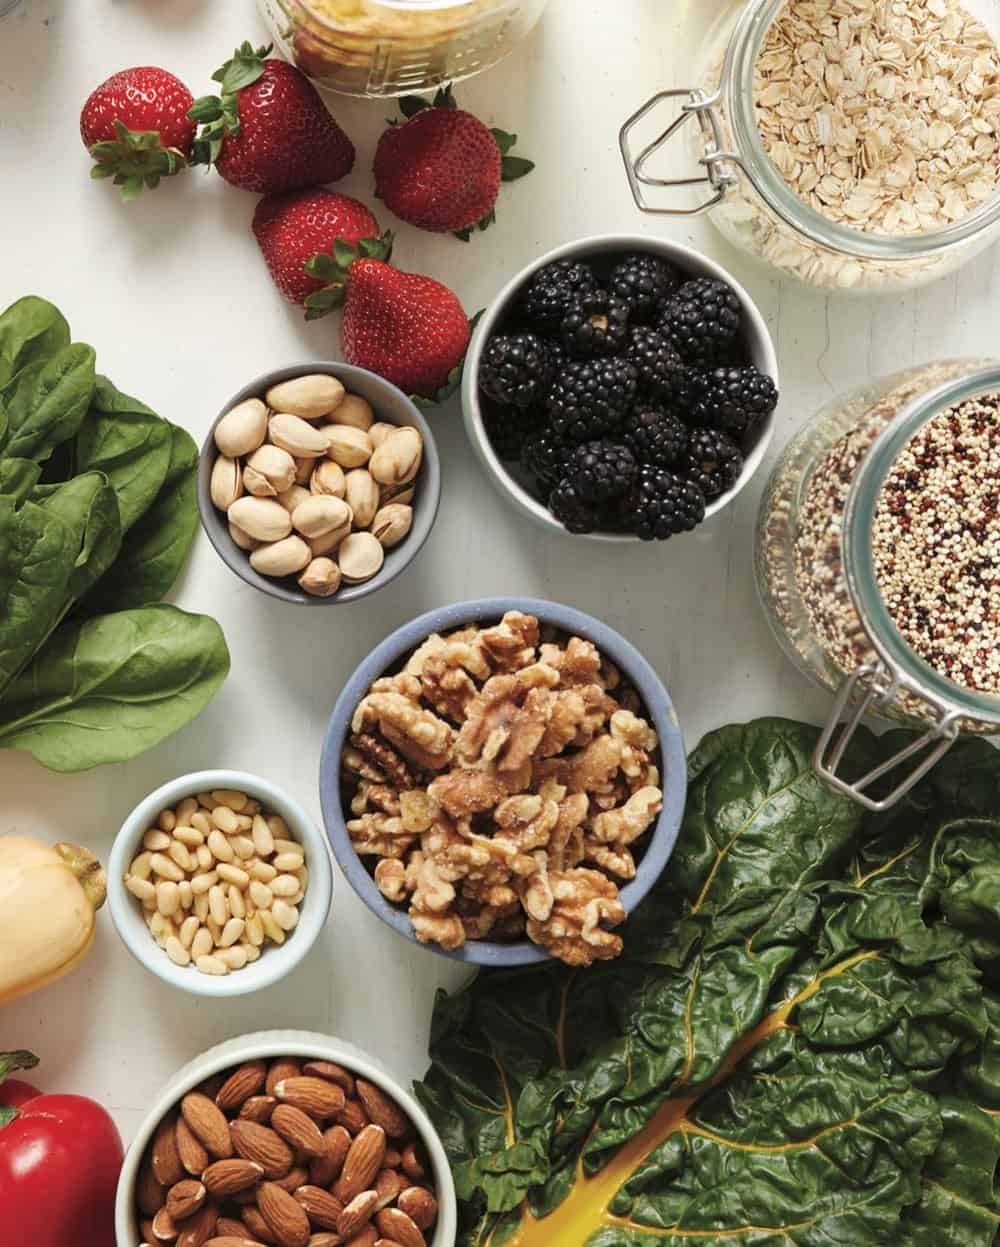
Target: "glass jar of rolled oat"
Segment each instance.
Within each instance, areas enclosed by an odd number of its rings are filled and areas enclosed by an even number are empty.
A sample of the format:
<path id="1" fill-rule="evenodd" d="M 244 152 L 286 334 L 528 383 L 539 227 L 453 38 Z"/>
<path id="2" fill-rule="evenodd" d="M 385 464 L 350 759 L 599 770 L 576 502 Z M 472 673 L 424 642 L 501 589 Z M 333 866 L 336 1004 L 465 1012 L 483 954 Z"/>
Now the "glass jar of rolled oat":
<path id="1" fill-rule="evenodd" d="M 424 90 L 478 73 L 502 60 L 537 23 L 548 0 L 259 0 L 260 9 L 283 53 L 322 86 L 341 93 L 359 96 L 391 96 Z"/>
<path id="2" fill-rule="evenodd" d="M 838 696 L 817 750 L 816 767 L 826 780 L 872 809 L 885 809 L 901 797 L 962 733 L 1000 733 L 1000 362 L 954 360 L 910 369 L 838 399 L 825 408 L 788 444 L 764 492 L 756 536 L 756 576 L 762 603 L 779 643 L 799 670 Z M 902 753 L 874 773 L 850 784 L 839 774 L 846 746 L 866 713 L 923 729 Z M 879 801 L 867 792 L 875 781 L 898 769 L 893 789 Z"/>
<path id="3" fill-rule="evenodd" d="M 707 39 L 695 86 L 663 91 L 645 104 L 622 128 L 621 145 L 634 198 L 643 211 L 679 216 L 705 212 L 731 243 L 789 276 L 827 289 L 862 292 L 911 288 L 950 274 L 1000 237 L 1000 52 L 993 38 L 1000 26 L 1000 6 L 986 0 L 742 0 L 729 6 Z M 695 151 L 670 141 L 686 132 Z"/>

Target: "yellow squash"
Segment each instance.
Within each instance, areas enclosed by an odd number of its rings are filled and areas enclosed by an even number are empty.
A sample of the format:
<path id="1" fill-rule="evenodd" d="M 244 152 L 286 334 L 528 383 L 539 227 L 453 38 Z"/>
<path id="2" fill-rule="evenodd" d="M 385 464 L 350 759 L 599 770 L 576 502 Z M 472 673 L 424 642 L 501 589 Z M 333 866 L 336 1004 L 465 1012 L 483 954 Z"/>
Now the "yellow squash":
<path id="1" fill-rule="evenodd" d="M 106 878 L 98 860 L 87 850 L 69 842 L 48 846 L 25 837 L 0 836 L 0 1005 L 43 987 L 74 970 L 87 953 L 94 939 L 95 915 L 106 897 Z"/>

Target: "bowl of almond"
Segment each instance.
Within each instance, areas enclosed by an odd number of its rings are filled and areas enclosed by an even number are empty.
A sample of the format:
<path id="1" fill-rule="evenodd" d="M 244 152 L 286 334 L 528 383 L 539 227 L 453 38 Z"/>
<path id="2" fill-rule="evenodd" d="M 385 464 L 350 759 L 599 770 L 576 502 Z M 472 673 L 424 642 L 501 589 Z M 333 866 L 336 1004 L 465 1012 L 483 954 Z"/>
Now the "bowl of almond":
<path id="1" fill-rule="evenodd" d="M 278 1030 L 252 1034 L 224 1042 L 193 1060 L 171 1079 L 138 1130 L 125 1159 L 117 1190 L 115 1219 L 116 1247 L 153 1247 L 168 1242 L 180 1247 L 342 1247 L 374 1247 L 378 1242 L 406 1247 L 452 1247 L 457 1231 L 455 1190 L 447 1158 L 436 1131 L 416 1100 L 368 1056 L 344 1041 L 316 1033 Z"/>

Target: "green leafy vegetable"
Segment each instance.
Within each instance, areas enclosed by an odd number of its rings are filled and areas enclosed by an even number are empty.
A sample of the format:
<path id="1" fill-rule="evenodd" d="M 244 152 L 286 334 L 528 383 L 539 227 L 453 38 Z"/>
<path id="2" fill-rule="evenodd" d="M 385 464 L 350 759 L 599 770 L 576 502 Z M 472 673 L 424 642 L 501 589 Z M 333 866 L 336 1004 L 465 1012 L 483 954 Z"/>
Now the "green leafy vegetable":
<path id="1" fill-rule="evenodd" d="M 0 392 L 0 404 L 5 412 L 7 425 L 5 439 L 0 448 L 5 457 L 22 458 L 44 461 L 60 443 L 75 435 L 87 413 L 95 387 L 95 357 L 93 349 L 83 344 L 71 344 L 49 357 L 37 360 L 20 370 Z"/>
<path id="2" fill-rule="evenodd" d="M 70 331 L 66 320 L 52 304 L 35 296 L 26 296 L 13 304 L 0 315 L 0 386 L 6 386 L 9 380 L 28 364 L 52 356 L 70 344 Z"/>
<path id="3" fill-rule="evenodd" d="M 689 804 L 676 853 L 659 884 L 627 927 L 625 957 L 580 973 L 553 966 L 482 974 L 463 993 L 438 999 L 431 1041 L 432 1067 L 417 1091 L 441 1133 L 455 1171 L 462 1212 L 459 1247 L 659 1247 L 992 1247 L 1000 1222 L 995 1176 L 1000 1154 L 1000 753 L 981 740 L 963 740 L 889 815 L 871 816 L 819 784 L 810 765 L 816 729 L 778 719 L 714 732 L 691 756 Z M 860 740 L 854 764 L 868 768 L 900 747 L 899 734 Z"/>

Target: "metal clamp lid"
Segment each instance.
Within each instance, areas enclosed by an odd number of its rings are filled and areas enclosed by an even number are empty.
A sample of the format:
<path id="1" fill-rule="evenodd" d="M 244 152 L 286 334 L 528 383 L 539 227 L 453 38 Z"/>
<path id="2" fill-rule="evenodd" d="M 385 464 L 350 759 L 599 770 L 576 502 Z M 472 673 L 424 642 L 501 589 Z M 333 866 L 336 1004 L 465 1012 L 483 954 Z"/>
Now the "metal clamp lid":
<path id="1" fill-rule="evenodd" d="M 928 730 L 890 758 L 855 781 L 850 783 L 837 773 L 849 745 L 869 709 L 891 706 L 902 684 L 913 694 L 927 701 L 920 693 L 881 662 L 861 667 L 846 680 L 838 695 L 813 757 L 814 768 L 821 779 L 837 791 L 852 798 L 869 810 L 879 812 L 889 809 L 917 784 L 951 747 L 959 733 L 959 713 L 938 706 L 938 719 Z M 882 800 L 876 800 L 866 795 L 866 790 L 880 778 L 922 753 L 926 754 Z M 845 722 L 837 733 L 842 717 Z"/>
<path id="2" fill-rule="evenodd" d="M 684 216 L 699 215 L 720 203 L 730 188 L 737 184 L 738 176 L 728 165 L 743 167 L 739 155 L 723 149 L 723 130 L 716 107 L 720 101 L 719 91 L 710 96 L 695 88 L 678 88 L 657 93 L 626 121 L 620 132 L 620 146 L 634 200 L 642 212 Z M 705 154 L 698 162 L 706 172 L 697 176 L 669 179 L 655 177 L 646 172 L 651 159 L 692 119 L 696 119 L 701 129 Z M 687 99 L 680 112 L 663 131 L 636 154 L 632 147 L 632 135 L 637 126 L 663 103 L 680 96 Z M 663 188 L 709 185 L 713 192 L 711 197 L 697 206 L 688 208 L 655 206 L 648 201 L 644 188 Z"/>

